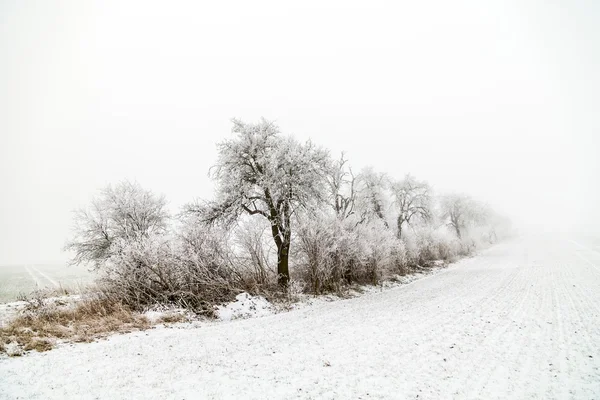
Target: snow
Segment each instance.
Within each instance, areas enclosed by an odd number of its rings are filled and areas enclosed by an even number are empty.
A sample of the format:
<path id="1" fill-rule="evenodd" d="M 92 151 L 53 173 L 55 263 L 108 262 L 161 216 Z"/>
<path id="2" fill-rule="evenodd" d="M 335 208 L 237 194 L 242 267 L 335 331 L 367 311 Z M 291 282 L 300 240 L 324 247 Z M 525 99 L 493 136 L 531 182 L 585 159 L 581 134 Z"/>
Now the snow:
<path id="1" fill-rule="evenodd" d="M 222 306 L 218 306 L 216 310 L 216 314 L 219 319 L 226 321 L 243 318 L 259 317 L 273 314 L 275 310 L 271 303 L 261 296 L 253 296 L 244 292 L 236 296 L 236 301 Z"/>
<path id="2" fill-rule="evenodd" d="M 0 327 L 5 325 L 12 319 L 16 317 L 22 310 L 24 310 L 28 303 L 24 301 L 18 301 L 16 302 L 6 303 L 0 304 Z"/>
<path id="3" fill-rule="evenodd" d="M 11 342 L 5 345 L 6 354 L 11 357 L 24 355 L 23 354 L 24 352 L 22 348 L 15 342 Z"/>
<path id="4" fill-rule="evenodd" d="M 430 276 L 386 290 L 378 288 L 362 296 L 339 301 L 323 302 L 289 312 L 255 318 L 196 324 L 182 324 L 112 337 L 95 343 L 64 345 L 47 353 L 32 353 L 22 357 L 0 359 L 0 399 L 160 398 L 175 399 L 217 398 L 274 399 L 404 398 L 409 399 L 503 399 L 507 398 L 574 399 L 600 399 L 600 270 L 600 255 L 590 249 L 580 248 L 567 240 L 548 238 L 527 238 L 498 245 L 473 258 L 466 259 Z M 250 303 L 262 304 L 249 296 L 239 296 L 237 309 L 248 311 Z"/>

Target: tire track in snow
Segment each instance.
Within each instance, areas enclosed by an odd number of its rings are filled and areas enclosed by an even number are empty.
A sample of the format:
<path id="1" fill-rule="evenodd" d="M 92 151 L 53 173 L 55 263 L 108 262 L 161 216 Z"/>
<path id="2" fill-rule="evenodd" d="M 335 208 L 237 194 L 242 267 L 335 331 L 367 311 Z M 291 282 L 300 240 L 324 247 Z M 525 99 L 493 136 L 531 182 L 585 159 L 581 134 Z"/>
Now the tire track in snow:
<path id="1" fill-rule="evenodd" d="M 590 324 L 590 320 L 597 320 L 590 312 L 590 306 L 593 302 L 590 298 L 590 292 L 584 292 L 580 287 L 584 284 L 584 280 L 576 280 L 577 278 L 581 279 L 581 275 L 576 273 L 576 266 L 581 264 L 576 264 L 572 265 L 565 265 L 564 271 L 569 274 L 570 282 L 576 281 L 578 284 L 563 285 L 564 300 L 560 306 L 567 307 L 564 312 L 568 335 L 568 346 L 566 346 L 566 352 L 569 362 L 568 375 L 570 380 L 584 379 L 589 377 L 573 368 L 574 361 L 580 368 L 590 362 L 589 355 L 597 354 L 599 357 L 598 345 L 600 337 Z M 582 395 L 583 387 L 575 387 L 568 391 L 569 398 L 576 398 Z M 596 382 L 600 382 L 600 375 L 595 377 Z M 590 271 L 586 267 L 583 271 L 577 270 L 577 272 Z"/>
<path id="2" fill-rule="evenodd" d="M 30 267 L 26 265 L 25 267 L 27 272 L 31 278 L 35 283 L 36 287 L 41 288 L 42 286 L 37 276 L 31 271 Z"/>
<path id="3" fill-rule="evenodd" d="M 496 302 L 487 309 L 486 319 L 482 320 L 483 326 L 482 338 L 473 350 L 473 356 L 470 361 L 471 367 L 468 372 L 464 374 L 463 380 L 459 381 L 458 387 L 469 387 L 467 398 L 472 398 L 485 389 L 488 385 L 494 373 L 498 371 L 500 367 L 507 368 L 498 360 L 507 360 L 509 353 L 512 349 L 513 356 L 518 356 L 526 344 L 522 341 L 515 341 L 514 337 L 518 334 L 524 335 L 520 330 L 514 329 L 512 322 L 519 320 L 525 309 L 525 305 L 528 300 L 530 291 L 530 285 L 526 285 L 525 294 L 518 298 L 511 298 L 510 293 L 521 290 L 523 280 L 522 275 L 528 272 L 522 267 L 516 267 L 510 282 L 510 286 L 501 288 L 503 294 L 496 297 Z M 482 349 L 493 346 L 498 350 L 492 357 Z M 487 321 L 494 315 L 502 317 L 497 319 L 487 327 Z M 507 349 L 504 345 L 505 341 L 511 344 Z M 505 304 L 502 308 L 498 309 L 498 304 Z M 512 369 L 512 364 L 507 367 Z M 508 290 L 513 286 L 513 290 Z"/>
<path id="4" fill-rule="evenodd" d="M 593 248 L 591 248 L 580 243 L 572 239 L 571 239 L 568 241 L 578 246 L 583 249 L 587 250 L 600 256 L 600 251 L 598 251 Z M 600 246 L 595 246 L 598 248 L 600 248 Z"/>
<path id="5" fill-rule="evenodd" d="M 56 281 L 49 277 L 49 276 L 42 272 L 38 269 L 32 266 L 31 268 L 40 275 L 48 281 L 52 285 L 57 288 L 60 287 L 60 284 Z"/>
<path id="6" fill-rule="evenodd" d="M 586 263 L 599 272 L 600 272 L 600 268 L 596 266 L 597 265 L 593 263 L 589 260 L 577 252 L 574 252 L 574 254 Z"/>

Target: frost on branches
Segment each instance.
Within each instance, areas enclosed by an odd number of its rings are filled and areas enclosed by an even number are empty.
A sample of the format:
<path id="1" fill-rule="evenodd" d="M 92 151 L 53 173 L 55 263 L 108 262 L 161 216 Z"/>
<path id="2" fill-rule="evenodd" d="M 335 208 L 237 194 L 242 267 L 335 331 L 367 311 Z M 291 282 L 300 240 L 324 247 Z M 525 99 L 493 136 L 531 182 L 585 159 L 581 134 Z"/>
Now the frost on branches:
<path id="1" fill-rule="evenodd" d="M 292 216 L 300 209 L 310 209 L 316 204 L 322 201 L 327 174 L 330 168 L 330 160 L 328 152 L 314 145 L 310 142 L 301 143 L 290 137 L 283 136 L 275 123 L 263 119 L 255 124 L 250 124 L 234 119 L 232 131 L 237 134 L 236 138 L 224 141 L 218 145 L 218 160 L 212 171 L 212 176 L 217 182 L 216 200 L 202 206 L 198 206 L 195 211 L 201 214 L 205 222 L 211 223 L 222 222 L 229 224 L 239 219 L 242 213 L 266 218 L 270 224 L 271 233 L 277 249 L 277 265 L 278 281 L 280 285 L 285 286 L 289 283 L 289 256 L 292 234 Z"/>

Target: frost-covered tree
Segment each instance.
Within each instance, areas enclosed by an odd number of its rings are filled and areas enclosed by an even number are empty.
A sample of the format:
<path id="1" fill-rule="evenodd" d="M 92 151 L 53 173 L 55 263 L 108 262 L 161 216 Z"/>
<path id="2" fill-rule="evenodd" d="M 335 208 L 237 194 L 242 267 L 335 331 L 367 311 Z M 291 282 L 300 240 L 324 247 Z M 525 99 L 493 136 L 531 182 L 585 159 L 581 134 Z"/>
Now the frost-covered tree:
<path id="1" fill-rule="evenodd" d="M 397 237 L 401 240 L 403 226 L 409 226 L 414 219 L 428 220 L 431 216 L 431 189 L 428 183 L 424 181 L 419 181 L 410 175 L 406 175 L 404 179 L 392 184 L 391 189 L 394 200 L 394 204 L 398 212 L 397 221 Z"/>
<path id="2" fill-rule="evenodd" d="M 442 219 L 447 222 L 448 226 L 454 229 L 459 239 L 461 238 L 464 230 L 469 226 L 482 222 L 483 215 L 481 212 L 481 206 L 469 196 L 461 194 L 449 194 L 442 197 L 440 203 L 442 215 Z"/>
<path id="3" fill-rule="evenodd" d="M 385 174 L 375 172 L 371 167 L 367 167 L 358 175 L 356 184 L 357 188 L 357 200 L 361 218 L 359 224 L 374 218 L 380 220 L 383 224 L 385 228 L 389 228 L 386 216 L 387 205 L 388 201 L 386 191 L 389 185 L 389 180 Z"/>
<path id="4" fill-rule="evenodd" d="M 356 184 L 356 178 L 352 172 L 351 168 L 347 165 L 347 161 L 342 153 L 340 159 L 334 163 L 328 178 L 330 199 L 329 203 L 333 209 L 337 218 L 343 220 L 355 214 L 356 201 L 357 197 Z"/>
<path id="5" fill-rule="evenodd" d="M 325 200 L 326 179 L 330 169 L 330 160 L 328 152 L 315 146 L 311 142 L 301 143 L 290 137 L 283 137 L 275 123 L 262 119 L 259 123 L 251 124 L 234 119 L 232 131 L 237 134 L 237 138 L 221 142 L 218 146 L 218 162 L 212 169 L 212 176 L 217 182 L 216 200 L 198 209 L 206 222 L 213 223 L 219 221 L 234 222 L 244 213 L 263 217 L 269 221 L 272 235 L 277 251 L 277 263 L 278 281 L 280 285 L 286 286 L 289 280 L 289 256 L 292 233 L 292 218 L 297 209 L 309 209 L 317 203 Z"/>
<path id="6" fill-rule="evenodd" d="M 90 263 L 97 269 L 113 255 L 126 243 L 144 240 L 151 235 L 164 233 L 167 228 L 168 215 L 165 209 L 166 203 L 164 198 L 144 189 L 137 183 L 125 181 L 114 186 L 110 185 L 100 191 L 99 195 L 92 200 L 91 208 L 76 210 L 74 220 L 74 233 L 72 239 L 66 244 L 65 250 L 74 252 L 72 264 Z"/>

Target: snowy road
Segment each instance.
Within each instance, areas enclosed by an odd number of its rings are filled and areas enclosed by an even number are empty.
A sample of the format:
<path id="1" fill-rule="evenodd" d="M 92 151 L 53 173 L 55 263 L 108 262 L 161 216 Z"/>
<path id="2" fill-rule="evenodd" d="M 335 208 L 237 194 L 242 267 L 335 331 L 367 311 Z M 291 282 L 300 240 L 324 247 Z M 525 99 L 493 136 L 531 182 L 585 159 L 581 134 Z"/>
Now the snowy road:
<path id="1" fill-rule="evenodd" d="M 192 329 L 164 329 L 119 336 L 98 343 L 67 346 L 46 353 L 0 360 L 0 398 L 72 399 L 95 398 L 110 399 L 153 398 L 192 399 L 196 398 L 285 399 L 299 398 L 330 399 L 387 398 L 428 399 L 470 398 L 475 399 L 535 398 L 540 399 L 600 399 L 600 253 L 596 245 L 574 238 L 517 240 L 499 245 L 474 258 L 463 261 L 438 274 L 396 289 L 263 318 L 207 325 Z"/>

